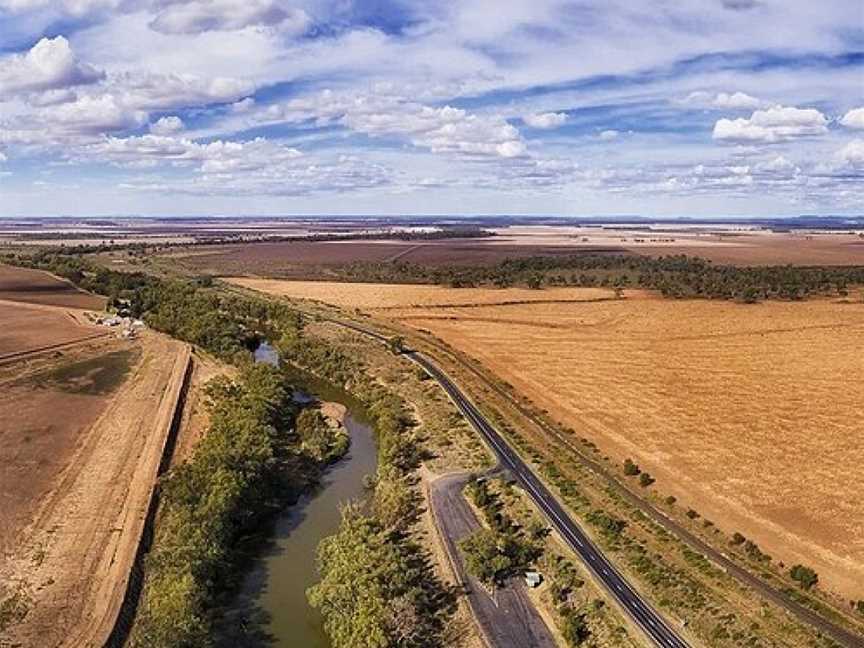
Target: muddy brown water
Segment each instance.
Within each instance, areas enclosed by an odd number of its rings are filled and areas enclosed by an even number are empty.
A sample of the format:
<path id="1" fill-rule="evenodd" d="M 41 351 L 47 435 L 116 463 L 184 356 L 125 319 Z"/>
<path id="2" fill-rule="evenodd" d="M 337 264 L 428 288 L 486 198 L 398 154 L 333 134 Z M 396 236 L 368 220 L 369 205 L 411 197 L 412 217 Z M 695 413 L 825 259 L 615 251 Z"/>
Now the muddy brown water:
<path id="1" fill-rule="evenodd" d="M 360 403 L 341 390 L 307 375 L 294 374 L 291 381 L 302 388 L 294 395 L 297 400 L 315 399 L 342 403 L 348 409 L 345 424 L 351 438 L 349 454 L 327 470 L 317 488 L 290 506 L 276 521 L 271 542 L 254 561 L 244 578 L 236 601 L 226 611 L 225 621 L 242 634 L 242 646 L 286 648 L 330 648 L 331 644 L 324 631 L 321 615 L 307 603 L 306 590 L 317 582 L 319 577 L 316 564 L 317 546 L 322 539 L 336 532 L 339 524 L 341 504 L 364 497 L 364 477 L 375 472 L 377 465 L 377 451 L 371 428 Z M 256 352 L 256 361 L 274 364 L 278 362 L 278 355 L 270 345 L 262 345 Z M 223 637 L 222 645 L 237 645 L 237 637 Z"/>

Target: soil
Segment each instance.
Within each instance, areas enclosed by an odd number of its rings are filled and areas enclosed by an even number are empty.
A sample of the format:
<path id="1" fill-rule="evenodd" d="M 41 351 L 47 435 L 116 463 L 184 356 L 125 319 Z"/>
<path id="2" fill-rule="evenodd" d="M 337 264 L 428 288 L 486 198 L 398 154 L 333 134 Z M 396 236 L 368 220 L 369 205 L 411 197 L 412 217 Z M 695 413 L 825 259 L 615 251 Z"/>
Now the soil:
<path id="1" fill-rule="evenodd" d="M 107 333 L 106 329 L 88 324 L 79 310 L 0 300 L 0 330 L 4 331 L 0 339 L 0 360 L 11 354 L 19 354 L 91 338 L 101 333 Z"/>
<path id="2" fill-rule="evenodd" d="M 40 431 L 39 446 L 28 451 L 22 426 L 12 426 L 3 436 L 4 465 L 12 464 L 19 480 L 16 489 L 31 494 L 4 543 L 3 561 L 0 567 L 0 600 L 17 590 L 26 592 L 29 610 L 23 620 L 7 629 L 4 642 L 29 646 L 102 646 L 122 601 L 168 428 L 188 356 L 186 345 L 147 331 L 138 341 L 119 343 L 129 362 L 128 376 L 118 369 L 119 359 L 107 354 L 108 376 L 93 371 L 93 358 L 53 371 L 44 382 L 30 382 L 32 392 L 45 399 L 20 415 L 25 422 Z M 51 464 L 32 470 L 42 459 L 42 450 L 50 457 Z M 20 398 L 6 402 L 6 408 L 20 407 Z M 97 388 L 81 389 L 88 381 Z"/>
<path id="3" fill-rule="evenodd" d="M 0 265 L 0 299 L 19 302 L 68 307 L 79 309 L 102 310 L 105 306 L 105 299 L 82 291 L 68 282 L 43 271 Z"/>

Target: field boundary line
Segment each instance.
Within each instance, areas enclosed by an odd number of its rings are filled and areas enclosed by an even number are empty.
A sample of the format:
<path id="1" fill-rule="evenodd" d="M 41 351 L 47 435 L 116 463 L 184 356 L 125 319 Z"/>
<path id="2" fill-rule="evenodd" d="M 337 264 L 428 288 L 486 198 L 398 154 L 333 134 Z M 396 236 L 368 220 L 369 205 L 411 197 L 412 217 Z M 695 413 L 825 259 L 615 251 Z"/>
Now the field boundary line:
<path id="1" fill-rule="evenodd" d="M 53 344 L 24 351 L 18 351 L 0 355 L 0 365 L 10 364 L 19 361 L 34 357 L 50 351 L 68 348 L 91 341 L 112 336 L 113 334 L 109 332 L 102 332 L 82 338 L 62 343 Z"/>
<path id="2" fill-rule="evenodd" d="M 159 502 L 159 479 L 167 469 L 174 450 L 191 381 L 193 366 L 192 351 L 190 345 L 184 343 L 179 360 L 170 378 L 170 384 L 177 384 L 170 399 L 171 406 L 163 415 L 168 421 L 160 420 L 158 427 L 164 428 L 164 435 L 150 493 L 146 511 L 135 543 L 136 551 L 129 570 L 117 589 L 122 591 L 122 599 L 118 594 L 96 631 L 94 641 L 90 645 L 106 648 L 122 648 L 125 644 L 133 625 L 144 583 L 144 561 L 152 545 L 155 523 Z"/>

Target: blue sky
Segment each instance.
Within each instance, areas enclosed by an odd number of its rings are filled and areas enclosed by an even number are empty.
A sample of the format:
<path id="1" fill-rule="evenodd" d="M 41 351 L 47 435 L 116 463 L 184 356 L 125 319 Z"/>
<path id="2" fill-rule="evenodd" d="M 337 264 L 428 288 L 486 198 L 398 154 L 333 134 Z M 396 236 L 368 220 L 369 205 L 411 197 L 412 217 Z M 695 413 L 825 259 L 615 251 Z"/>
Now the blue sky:
<path id="1" fill-rule="evenodd" d="M 703 215 L 758 215 L 861 212 L 864 200 L 864 4 L 852 1 L 746 0 L 581 0 L 424 0 L 0 0 L 0 215 L 113 214 L 476 213 Z"/>

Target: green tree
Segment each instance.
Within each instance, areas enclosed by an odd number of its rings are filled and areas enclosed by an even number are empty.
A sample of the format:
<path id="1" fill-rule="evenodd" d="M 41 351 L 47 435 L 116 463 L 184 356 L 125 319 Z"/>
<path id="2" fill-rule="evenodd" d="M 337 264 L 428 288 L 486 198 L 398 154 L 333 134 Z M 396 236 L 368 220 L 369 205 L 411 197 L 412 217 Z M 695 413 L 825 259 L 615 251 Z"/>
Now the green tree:
<path id="1" fill-rule="evenodd" d="M 634 476 L 640 474 L 641 470 L 637 464 L 633 462 L 630 458 L 625 458 L 623 466 L 623 471 L 625 475 L 630 476 Z"/>
<path id="2" fill-rule="evenodd" d="M 800 564 L 796 564 L 790 568 L 790 575 L 792 579 L 798 582 L 803 589 L 808 590 L 815 586 L 819 580 L 818 575 L 813 569 Z"/>
<path id="3" fill-rule="evenodd" d="M 460 541 L 459 545 L 465 558 L 466 567 L 469 573 L 473 575 L 486 585 L 493 588 L 502 582 L 512 563 L 510 558 L 502 552 L 497 535 L 493 531 L 486 529 L 479 529 Z"/>
<path id="4" fill-rule="evenodd" d="M 582 645 L 590 638 L 591 634 L 587 624 L 585 613 L 573 609 L 569 607 L 563 607 L 560 612 L 562 619 L 562 624 L 561 631 L 564 638 L 570 647 L 577 647 Z"/>
<path id="5" fill-rule="evenodd" d="M 404 337 L 400 336 L 393 336 L 388 339 L 388 346 L 392 353 L 396 354 L 400 354 L 404 352 L 405 348 L 405 342 Z"/>

